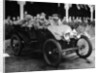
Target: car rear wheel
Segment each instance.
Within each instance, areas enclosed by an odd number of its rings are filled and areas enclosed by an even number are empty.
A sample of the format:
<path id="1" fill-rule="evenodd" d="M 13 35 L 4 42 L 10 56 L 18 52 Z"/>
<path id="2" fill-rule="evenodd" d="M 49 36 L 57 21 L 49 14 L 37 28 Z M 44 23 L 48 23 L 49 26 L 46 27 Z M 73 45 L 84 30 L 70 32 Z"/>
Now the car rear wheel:
<path id="1" fill-rule="evenodd" d="M 48 65 L 54 66 L 58 66 L 61 60 L 62 53 L 61 50 L 62 52 L 61 45 L 60 46 L 59 42 L 57 42 L 57 41 L 53 39 L 50 39 L 46 41 L 43 48 L 43 55 L 45 60 Z"/>
<path id="2" fill-rule="evenodd" d="M 12 50 L 14 54 L 14 55 L 19 56 L 21 54 L 22 44 L 21 38 L 16 34 L 13 34 L 11 38 L 11 44 Z"/>
<path id="3" fill-rule="evenodd" d="M 77 55 L 82 58 L 86 58 L 90 56 L 92 52 L 92 45 L 88 37 L 87 37 L 83 35 L 82 35 L 80 39 L 78 40 L 77 44 L 78 50 L 76 50 Z"/>

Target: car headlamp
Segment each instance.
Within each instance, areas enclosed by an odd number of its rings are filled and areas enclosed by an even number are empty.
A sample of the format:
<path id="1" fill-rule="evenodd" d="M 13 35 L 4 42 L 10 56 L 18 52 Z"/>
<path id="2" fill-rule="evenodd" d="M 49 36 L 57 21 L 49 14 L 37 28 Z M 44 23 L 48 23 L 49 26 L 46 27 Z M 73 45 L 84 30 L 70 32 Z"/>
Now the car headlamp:
<path id="1" fill-rule="evenodd" d="M 77 35 L 77 32 L 74 28 L 72 32 L 74 34 L 72 35 Z"/>
<path id="2" fill-rule="evenodd" d="M 64 38 L 65 40 L 69 40 L 70 38 L 70 32 L 68 32 L 64 34 Z"/>
<path id="3" fill-rule="evenodd" d="M 77 31 L 74 29 L 75 30 L 71 31 L 70 36 L 72 38 L 77 36 Z"/>

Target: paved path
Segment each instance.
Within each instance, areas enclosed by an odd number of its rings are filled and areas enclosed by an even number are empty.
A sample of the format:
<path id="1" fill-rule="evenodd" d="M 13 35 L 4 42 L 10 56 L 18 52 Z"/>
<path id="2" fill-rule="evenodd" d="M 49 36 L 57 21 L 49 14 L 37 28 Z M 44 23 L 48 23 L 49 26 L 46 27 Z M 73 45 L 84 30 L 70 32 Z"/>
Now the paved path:
<path id="1" fill-rule="evenodd" d="M 95 56 L 94 58 L 95 54 L 95 49 L 94 48 L 93 51 L 90 57 L 86 60 L 80 58 L 74 53 L 70 55 L 64 57 L 64 58 L 61 62 L 59 66 L 56 68 L 46 65 L 46 64 L 41 54 L 31 54 L 30 58 L 29 56 L 17 57 L 16 57 L 12 55 L 8 55 L 8 57 L 5 57 L 5 71 L 8 72 L 20 72 L 18 71 L 22 72 L 25 71 L 23 72 L 28 71 L 37 71 L 48 70 L 52 70 L 67 69 L 73 69 L 88 68 L 94 68 L 95 66 Z M 10 40 L 6 41 L 6 49 L 7 47 L 6 51 L 6 54 L 11 54 L 11 48 L 9 46 L 9 41 Z M 95 46 L 94 43 L 95 43 L 94 39 L 91 39 L 93 45 L 93 49 L 94 47 Z"/>

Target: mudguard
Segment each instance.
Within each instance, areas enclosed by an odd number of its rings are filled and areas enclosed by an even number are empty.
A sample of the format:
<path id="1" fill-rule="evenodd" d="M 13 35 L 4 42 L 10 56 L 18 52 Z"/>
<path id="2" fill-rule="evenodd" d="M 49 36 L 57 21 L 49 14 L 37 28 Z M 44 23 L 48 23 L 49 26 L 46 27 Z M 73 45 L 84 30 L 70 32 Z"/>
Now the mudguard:
<path id="1" fill-rule="evenodd" d="M 12 35 L 15 34 L 17 34 L 21 39 L 22 40 L 26 43 L 27 42 L 30 40 L 28 34 L 25 32 L 23 32 L 19 30 L 14 29 L 16 30 L 14 30 Z"/>

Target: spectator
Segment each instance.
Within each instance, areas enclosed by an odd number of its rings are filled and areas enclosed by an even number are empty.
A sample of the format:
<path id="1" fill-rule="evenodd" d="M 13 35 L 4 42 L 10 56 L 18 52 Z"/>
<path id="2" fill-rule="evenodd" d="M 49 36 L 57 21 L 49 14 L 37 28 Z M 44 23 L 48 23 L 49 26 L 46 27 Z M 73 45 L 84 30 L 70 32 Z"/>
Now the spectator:
<path id="1" fill-rule="evenodd" d="M 30 29 L 32 26 L 32 22 L 31 21 L 33 18 L 33 16 L 29 14 L 26 14 L 24 17 L 24 22 L 23 26 L 28 26 Z"/>
<path id="2" fill-rule="evenodd" d="M 41 29 L 39 22 L 40 18 L 40 14 L 37 14 L 33 19 L 33 25 L 35 29 Z"/>
<path id="3" fill-rule="evenodd" d="M 67 24 L 66 17 L 64 17 L 62 21 L 63 24 Z"/>
<path id="4" fill-rule="evenodd" d="M 68 22 L 72 22 L 72 20 L 70 16 Z"/>
<path id="5" fill-rule="evenodd" d="M 21 19 L 20 18 L 18 15 L 17 20 L 17 21 Z"/>
<path id="6" fill-rule="evenodd" d="M 54 25 L 62 25 L 62 21 L 61 20 L 57 14 L 53 14 L 52 16 L 54 23 Z"/>
<path id="7" fill-rule="evenodd" d="M 5 24 L 7 24 L 12 25 L 13 23 L 9 15 L 5 21 L 4 20 Z"/>
<path id="8" fill-rule="evenodd" d="M 40 24 L 40 25 L 44 26 L 48 24 L 48 20 L 46 18 L 46 14 L 45 13 L 41 13 L 40 18 L 40 22 L 39 20 Z"/>

